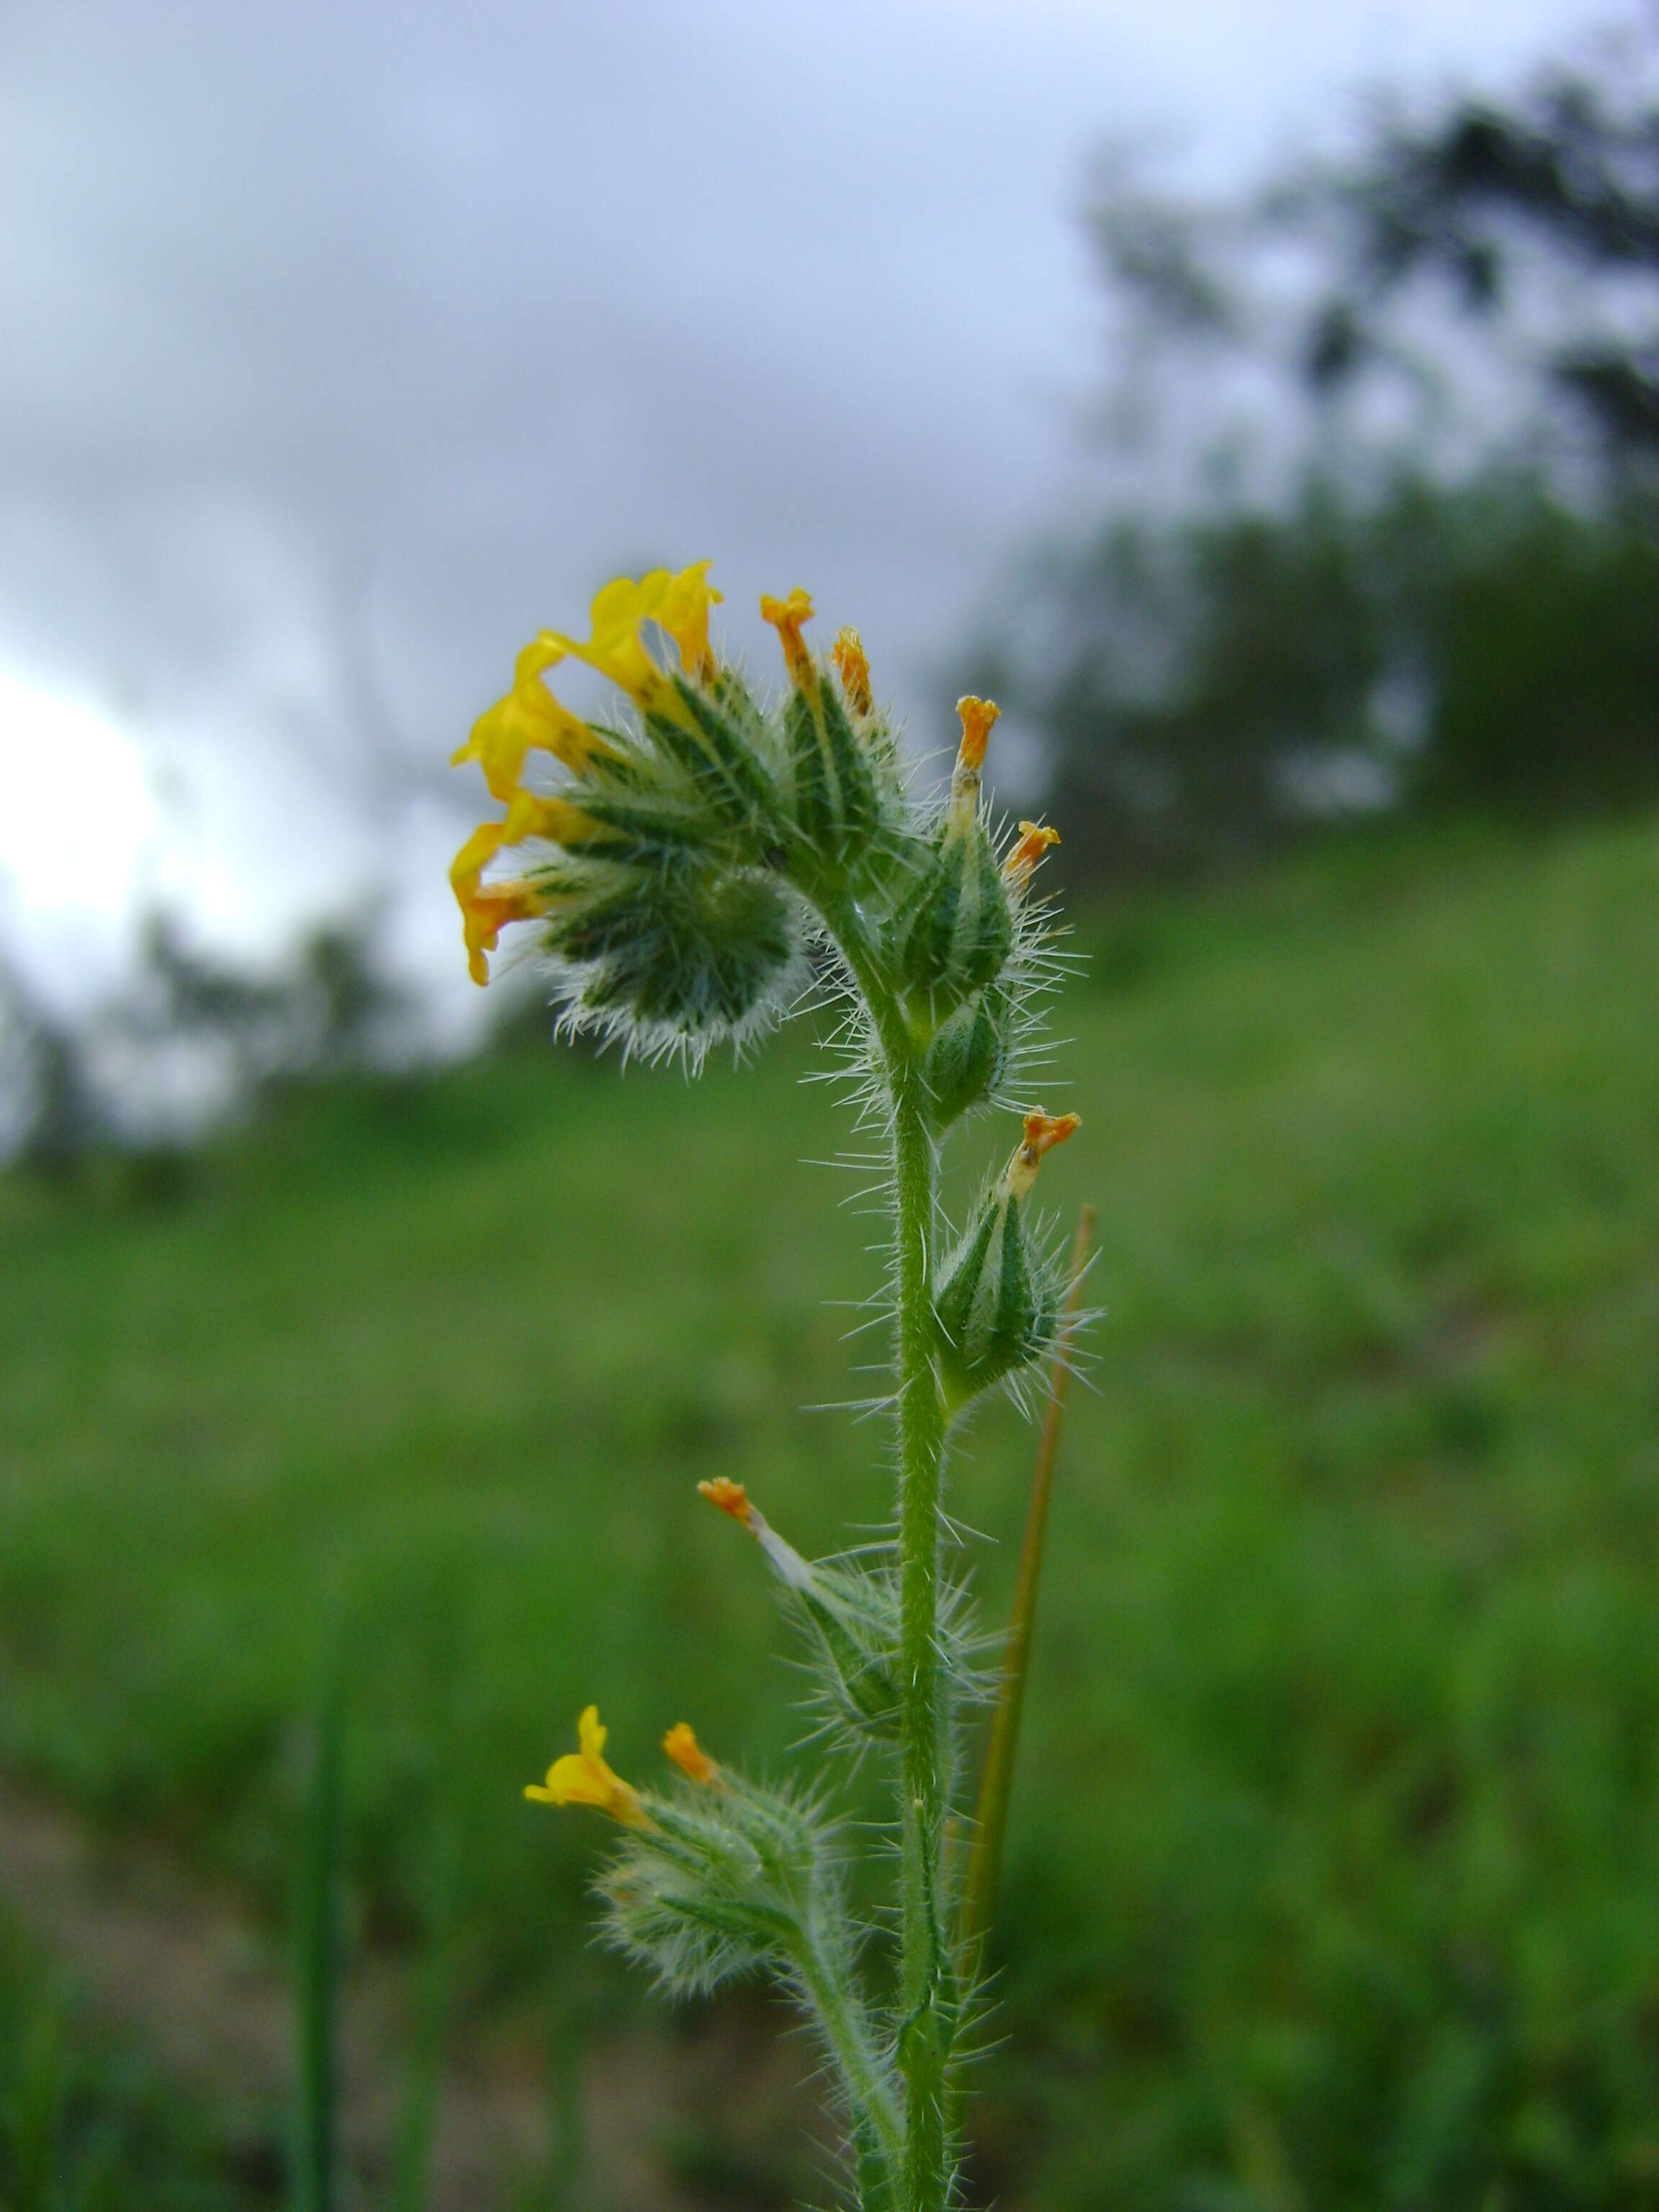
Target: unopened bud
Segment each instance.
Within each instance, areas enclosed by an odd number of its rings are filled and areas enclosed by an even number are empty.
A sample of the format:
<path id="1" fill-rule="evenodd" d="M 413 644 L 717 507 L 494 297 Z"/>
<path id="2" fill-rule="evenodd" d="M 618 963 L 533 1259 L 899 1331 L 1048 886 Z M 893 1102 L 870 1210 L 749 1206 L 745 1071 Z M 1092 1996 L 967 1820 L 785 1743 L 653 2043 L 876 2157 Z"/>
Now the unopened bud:
<path id="1" fill-rule="evenodd" d="M 1054 1339 L 1060 1302 L 1060 1286 L 1049 1260 L 1030 1243 L 1024 1208 L 1042 1156 L 1079 1126 L 1076 1115 L 1054 1118 L 1034 1113 L 1025 1117 L 1024 1135 L 1001 1179 L 982 1197 L 956 1251 L 944 1267 L 934 1297 L 941 1370 L 950 1395 L 957 1405 L 1040 1358 Z"/>
<path id="2" fill-rule="evenodd" d="M 1006 1072 L 1008 1057 L 1008 1011 L 1001 994 L 987 990 L 964 1001 L 948 1016 L 932 1039 L 923 1062 L 923 1076 L 927 1089 L 933 1127 L 939 1131 L 992 1093 Z"/>
<path id="3" fill-rule="evenodd" d="M 763 620 L 777 629 L 790 681 L 799 688 L 805 686 L 813 678 L 811 657 L 800 634 L 805 623 L 812 618 L 815 611 L 810 593 L 797 586 L 782 600 L 763 594 L 758 605 Z"/>
<path id="4" fill-rule="evenodd" d="M 746 1527 L 750 1524 L 751 1514 L 745 1486 L 721 1476 L 708 1480 L 699 1481 L 698 1493 L 719 1510 Z"/>
<path id="5" fill-rule="evenodd" d="M 1013 941 L 1013 925 L 1006 889 L 984 828 L 970 816 L 965 829 L 958 832 L 949 823 L 918 891 L 901 957 L 906 985 L 933 1002 L 942 997 L 948 1005 L 994 981 L 1007 958 Z"/>

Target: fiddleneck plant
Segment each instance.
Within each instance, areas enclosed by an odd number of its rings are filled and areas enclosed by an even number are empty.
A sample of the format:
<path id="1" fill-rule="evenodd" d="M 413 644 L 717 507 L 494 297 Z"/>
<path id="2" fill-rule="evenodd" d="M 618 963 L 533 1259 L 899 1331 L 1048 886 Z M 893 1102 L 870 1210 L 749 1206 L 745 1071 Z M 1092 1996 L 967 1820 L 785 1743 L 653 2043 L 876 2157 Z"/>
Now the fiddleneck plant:
<path id="1" fill-rule="evenodd" d="M 805 1560 L 772 1528 L 741 1486 L 722 1480 L 699 1487 L 757 1542 L 804 1642 L 830 1748 L 885 1756 L 900 1845 L 900 1958 L 891 2000 L 872 1998 L 840 1875 L 845 1847 L 827 1811 L 827 1787 L 762 1787 L 713 1759 L 679 1722 L 662 1746 L 674 1771 L 662 1788 L 634 1788 L 611 1769 L 596 1708 L 580 1715 L 577 1750 L 556 1759 L 531 1799 L 600 1808 L 619 1826 L 620 1847 L 600 1882 L 609 1936 L 674 1992 L 694 1993 L 758 1972 L 791 1989 L 819 2034 L 848 2127 L 850 2177 L 862 2212 L 939 2212 L 954 2200 L 961 2071 L 978 2011 L 979 1947 L 960 1920 L 946 1823 L 956 1828 L 963 1717 L 982 1692 L 966 1592 L 945 1571 L 942 1480 L 947 1439 L 985 1391 L 1028 1382 L 1059 1337 L 1066 1270 L 1030 1204 L 1040 1161 L 1078 1122 L 1029 1107 L 1038 1027 L 1060 962 L 1033 875 L 1057 833 L 1031 822 L 994 835 L 980 786 L 996 706 L 969 696 L 948 795 L 918 800 L 855 630 L 842 629 L 823 662 L 803 639 L 813 605 L 802 590 L 760 605 L 781 641 L 787 687 L 768 701 L 710 646 L 708 563 L 612 582 L 595 598 L 588 640 L 544 632 L 520 653 L 513 685 L 455 757 L 477 764 L 502 812 L 467 840 L 452 869 L 472 976 L 482 983 L 505 926 L 532 924 L 568 1034 L 589 1030 L 646 1056 L 678 1055 L 694 1068 L 723 1042 L 741 1050 L 800 1001 L 812 982 L 841 1001 L 830 1038 L 864 1126 L 878 1131 L 891 1244 L 880 1304 L 890 1322 L 898 1501 L 891 1540 L 836 1559 Z M 956 1123 L 979 1109 L 1020 1113 L 1020 1136 L 952 1235 L 938 1197 L 941 1144 Z M 613 720 L 587 720 L 561 702 L 544 679 L 567 659 L 599 672 L 626 702 Z M 532 752 L 553 765 L 544 789 L 525 783 Z"/>

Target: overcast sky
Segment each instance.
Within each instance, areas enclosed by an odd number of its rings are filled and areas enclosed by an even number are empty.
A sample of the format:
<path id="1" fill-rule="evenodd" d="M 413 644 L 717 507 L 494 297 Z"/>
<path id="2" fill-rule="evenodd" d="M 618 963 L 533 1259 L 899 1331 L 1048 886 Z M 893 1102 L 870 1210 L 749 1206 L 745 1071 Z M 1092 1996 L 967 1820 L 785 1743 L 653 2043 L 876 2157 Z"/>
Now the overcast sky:
<path id="1" fill-rule="evenodd" d="M 514 4 L 11 0 L 0 18 L 0 932 L 61 998 L 106 976 L 135 906 L 163 896 L 243 949 L 269 949 L 299 917 L 386 895 L 402 958 L 424 974 L 460 976 L 441 872 L 461 819 L 435 772 L 538 626 L 577 626 L 592 588 L 617 568 L 714 556 L 732 635 L 759 654 L 755 595 L 805 582 L 832 627 L 858 622 L 883 685 L 911 709 L 1019 540 L 1078 499 L 1081 402 L 1099 365 L 1101 330 L 1078 218 L 1091 148 L 1106 135 L 1177 143 L 1194 177 L 1221 188 L 1310 143 L 1332 144 L 1369 87 L 1510 82 L 1600 18 L 1559 0 L 1163 0 L 1155 9 L 1073 0 L 890 0 L 806 8 L 785 0 Z"/>

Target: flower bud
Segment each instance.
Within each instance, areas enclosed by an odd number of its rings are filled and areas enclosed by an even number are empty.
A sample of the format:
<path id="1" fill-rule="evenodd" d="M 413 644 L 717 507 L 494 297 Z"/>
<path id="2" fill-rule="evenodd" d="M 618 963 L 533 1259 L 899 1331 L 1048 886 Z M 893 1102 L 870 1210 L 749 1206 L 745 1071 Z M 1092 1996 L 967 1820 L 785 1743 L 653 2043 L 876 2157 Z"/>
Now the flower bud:
<path id="1" fill-rule="evenodd" d="M 972 1106 L 982 1103 L 994 1091 L 1006 1072 L 1009 1052 L 1009 1008 L 1001 994 L 988 989 L 965 1000 L 949 1015 L 935 1034 L 924 1057 L 922 1072 L 928 1094 L 931 1120 L 935 1131 L 941 1131 Z"/>
<path id="2" fill-rule="evenodd" d="M 1038 1164 L 1047 1152 L 1069 1137 L 1078 1125 L 1078 1116 L 1051 1117 L 1036 1113 L 1026 1115 L 1024 1137 L 1000 1181 L 982 1197 L 959 1244 L 942 1269 L 934 1297 L 941 1370 L 950 1397 L 957 1406 L 1041 1358 L 1054 1340 L 1064 1289 L 1051 1260 L 1031 1240 L 1025 1211 Z"/>
<path id="3" fill-rule="evenodd" d="M 1059 831 L 1053 827 L 1023 819 L 1019 824 L 1019 836 L 1003 861 L 1003 873 L 1011 890 L 1018 895 L 1026 890 L 1035 872 L 1049 849 L 1061 842 Z"/>
<path id="4" fill-rule="evenodd" d="M 904 983 L 935 1009 L 941 997 L 948 1006 L 995 979 L 1008 957 L 1013 941 L 1013 921 L 1007 886 L 979 815 L 981 777 L 986 746 L 999 711 L 992 702 L 966 696 L 957 703 L 963 728 L 942 828 L 933 854 L 909 906 L 899 963 Z"/>
<path id="5" fill-rule="evenodd" d="M 830 649 L 848 705 L 855 714 L 864 719 L 874 712 L 869 665 L 858 630 L 845 625 L 837 634 Z"/>
<path id="6" fill-rule="evenodd" d="M 948 825 L 916 896 L 899 963 L 904 981 L 913 992 L 951 1004 L 995 980 L 1007 958 L 1012 945 L 1012 921 L 1005 884 L 988 837 L 976 819 L 963 830 Z"/>
<path id="7" fill-rule="evenodd" d="M 835 865 L 845 854 L 867 849 L 877 824 L 878 806 L 871 758 L 854 728 L 839 691 L 827 682 L 799 633 L 814 610 L 809 594 L 797 588 L 783 602 L 766 596 L 761 601 L 762 617 L 779 630 L 792 689 L 783 719 L 793 780 L 793 817 L 799 838 L 817 862 Z"/>

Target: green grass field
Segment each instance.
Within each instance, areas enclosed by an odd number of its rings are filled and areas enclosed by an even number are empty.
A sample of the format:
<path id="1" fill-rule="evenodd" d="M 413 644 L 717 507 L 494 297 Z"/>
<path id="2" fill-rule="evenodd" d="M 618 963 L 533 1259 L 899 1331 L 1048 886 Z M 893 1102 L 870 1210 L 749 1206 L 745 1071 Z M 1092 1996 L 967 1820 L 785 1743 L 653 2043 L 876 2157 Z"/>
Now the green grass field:
<path id="1" fill-rule="evenodd" d="M 1060 1469 L 1000 1939 L 1012 2043 L 988 2065 L 977 2183 L 1013 2206 L 1505 2212 L 1659 2203 L 1659 828 L 1645 823 L 1527 846 L 1476 837 L 1322 853 L 1240 888 L 1142 903 L 1081 931 L 1093 960 L 1056 1022 L 1084 1133 L 1043 1170 L 1051 1204 L 1100 1209 L 1093 1392 L 1075 1395 Z M 597 1698 L 623 1772 L 652 1772 L 663 1727 L 685 1717 L 717 1754 L 777 1765 L 796 1733 L 786 1648 L 751 1549 L 695 1495 L 700 1477 L 741 1479 L 803 1550 L 887 1511 L 883 1430 L 805 1407 L 867 1393 L 835 1305 L 872 1287 L 872 1223 L 838 1202 L 857 1181 L 804 1164 L 854 1143 L 793 1032 L 752 1067 L 684 1083 L 553 1049 L 514 1051 L 418 1087 L 301 1093 L 156 1194 L 0 1186 L 0 1763 L 100 1820 L 155 1830 L 279 1909 L 303 1784 L 302 1727 L 336 1646 L 351 1689 L 351 1847 L 364 1941 L 410 1938 L 447 1859 L 479 2014 L 552 1978 L 592 1978 L 581 1889 L 603 1836 L 519 1799 Z M 1032 1437 L 1000 1405 L 975 1429 L 952 1480 L 994 1620 L 1010 1585 Z M 975 1126 L 972 1173 L 1012 1140 Z"/>

